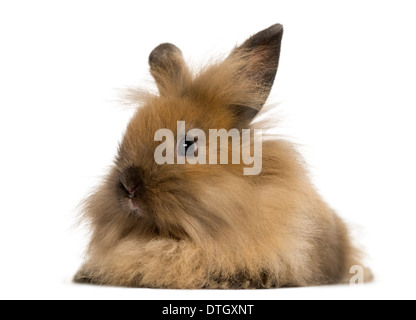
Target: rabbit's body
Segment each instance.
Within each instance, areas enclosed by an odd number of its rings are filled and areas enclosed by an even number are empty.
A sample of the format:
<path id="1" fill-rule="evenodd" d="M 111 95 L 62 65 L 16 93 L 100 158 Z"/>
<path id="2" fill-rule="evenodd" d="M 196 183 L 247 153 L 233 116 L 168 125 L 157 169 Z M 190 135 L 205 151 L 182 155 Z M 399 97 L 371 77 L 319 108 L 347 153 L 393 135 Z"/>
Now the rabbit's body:
<path id="1" fill-rule="evenodd" d="M 195 77 L 191 76 L 184 63 L 179 49 L 169 44 L 161 45 L 153 51 L 150 57 L 151 71 L 159 87 L 160 95 L 149 97 L 133 118 L 128 128 L 113 169 L 100 187 L 86 202 L 85 215 L 91 224 L 93 232 L 86 263 L 74 280 L 101 284 L 140 287 L 167 288 L 267 288 L 287 286 L 306 286 L 347 282 L 351 266 L 359 264 L 357 251 L 352 247 L 346 226 L 341 220 L 321 199 L 310 182 L 299 155 L 288 142 L 277 139 L 263 139 L 262 170 L 258 176 L 243 176 L 243 165 L 195 165 L 185 164 L 159 165 L 155 163 L 154 152 L 159 143 L 154 141 L 155 132 L 164 127 L 176 132 L 177 121 L 186 121 L 187 129 L 199 128 L 206 132 L 210 129 L 250 129 L 252 120 L 267 99 L 276 73 L 283 30 L 279 24 L 258 34 L 233 51 L 224 62 L 211 66 Z M 217 153 L 221 150 L 208 150 Z"/>

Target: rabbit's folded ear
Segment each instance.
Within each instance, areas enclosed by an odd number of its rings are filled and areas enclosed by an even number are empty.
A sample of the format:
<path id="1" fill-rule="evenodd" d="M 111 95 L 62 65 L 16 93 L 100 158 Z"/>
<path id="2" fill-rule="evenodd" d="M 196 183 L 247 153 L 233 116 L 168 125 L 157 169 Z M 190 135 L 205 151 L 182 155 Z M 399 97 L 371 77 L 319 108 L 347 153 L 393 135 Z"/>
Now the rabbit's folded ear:
<path id="1" fill-rule="evenodd" d="M 149 58 L 150 71 L 155 80 L 161 95 L 165 96 L 170 93 L 179 91 L 189 83 L 191 77 L 188 69 L 184 61 L 181 50 L 172 44 L 166 43 L 160 45 L 153 50 L 150 55 Z"/>
<path id="2" fill-rule="evenodd" d="M 278 67 L 281 49 L 281 44 L 284 30 L 282 25 L 276 24 L 267 29 L 262 31 L 251 37 L 240 46 L 235 48 L 225 62 L 226 63 L 234 64 L 238 66 L 238 70 L 234 75 L 236 84 L 242 88 L 247 88 L 245 92 L 250 92 L 254 93 L 251 100 L 248 96 L 244 97 L 248 99 L 247 104 L 241 104 L 239 112 L 247 118 L 253 117 L 258 113 L 265 103 L 271 91 L 276 75 Z"/>

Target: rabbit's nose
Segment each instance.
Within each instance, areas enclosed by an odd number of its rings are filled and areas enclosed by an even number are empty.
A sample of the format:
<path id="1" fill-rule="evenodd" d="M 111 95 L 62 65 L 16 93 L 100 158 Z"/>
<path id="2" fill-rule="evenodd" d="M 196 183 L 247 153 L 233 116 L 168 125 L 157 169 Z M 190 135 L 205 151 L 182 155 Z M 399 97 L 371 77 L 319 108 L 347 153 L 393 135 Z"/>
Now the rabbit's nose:
<path id="1" fill-rule="evenodd" d="M 143 193 L 144 193 L 145 186 L 144 181 L 144 175 L 143 171 L 139 168 L 135 167 L 130 167 L 126 169 L 125 169 L 123 174 L 122 181 L 121 181 L 130 198 L 135 198 L 133 197 L 138 196 Z"/>
<path id="2" fill-rule="evenodd" d="M 138 188 L 138 186 L 136 186 L 132 188 L 128 191 L 130 195 L 130 196 L 134 196 Z"/>
<path id="3" fill-rule="evenodd" d="M 127 190 L 128 196 L 131 200 L 132 199 L 136 196 L 137 193 L 138 195 L 139 186 L 135 186 L 131 188 L 125 186 L 126 192 Z"/>

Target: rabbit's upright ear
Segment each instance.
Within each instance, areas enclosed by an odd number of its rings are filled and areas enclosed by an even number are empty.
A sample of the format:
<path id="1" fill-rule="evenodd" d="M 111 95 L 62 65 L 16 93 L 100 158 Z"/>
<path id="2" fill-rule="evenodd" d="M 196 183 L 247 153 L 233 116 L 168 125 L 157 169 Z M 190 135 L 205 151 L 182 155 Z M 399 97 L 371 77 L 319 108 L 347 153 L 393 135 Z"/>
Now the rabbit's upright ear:
<path id="1" fill-rule="evenodd" d="M 281 44 L 284 30 L 282 25 L 276 24 L 267 29 L 260 32 L 251 37 L 240 46 L 234 49 L 227 60 L 231 64 L 235 63 L 239 68 L 234 77 L 237 85 L 246 88 L 246 92 L 252 92 L 251 98 L 246 95 L 247 104 L 240 106 L 239 113 L 244 115 L 247 119 L 256 115 L 264 105 L 271 91 L 276 75 L 280 58 Z M 239 106 L 233 106 L 238 109 Z"/>
<path id="2" fill-rule="evenodd" d="M 190 74 L 183 58 L 181 50 L 172 44 L 166 43 L 160 45 L 153 50 L 150 55 L 149 58 L 150 71 L 155 80 L 161 95 L 163 96 L 180 91 L 190 80 Z"/>

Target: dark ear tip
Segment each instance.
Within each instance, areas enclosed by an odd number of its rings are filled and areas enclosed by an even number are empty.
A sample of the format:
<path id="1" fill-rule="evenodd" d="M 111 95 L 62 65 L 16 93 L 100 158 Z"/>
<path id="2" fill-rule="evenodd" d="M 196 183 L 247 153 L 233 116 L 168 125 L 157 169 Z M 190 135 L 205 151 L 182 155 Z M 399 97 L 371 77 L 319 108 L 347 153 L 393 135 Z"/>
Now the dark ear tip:
<path id="1" fill-rule="evenodd" d="M 276 24 L 272 26 L 267 30 L 271 30 L 269 31 L 276 34 L 282 34 L 284 31 L 284 26 L 281 24 Z"/>
<path id="2" fill-rule="evenodd" d="M 174 54 L 182 55 L 182 53 L 180 49 L 174 45 L 169 43 L 163 43 L 156 47 L 151 53 L 149 57 L 149 64 L 152 65 L 158 62 L 164 57 L 168 57 Z"/>
<path id="3" fill-rule="evenodd" d="M 281 40 L 282 41 L 284 29 L 283 25 L 279 24 L 276 24 L 256 34 L 247 40 L 242 46 L 244 48 L 253 48 L 264 45 L 280 45 Z"/>
<path id="4" fill-rule="evenodd" d="M 273 39 L 281 39 L 283 35 L 284 31 L 284 28 L 282 24 L 276 24 L 262 31 L 257 34 L 258 37 L 261 38 L 268 39 L 266 38 Z"/>

